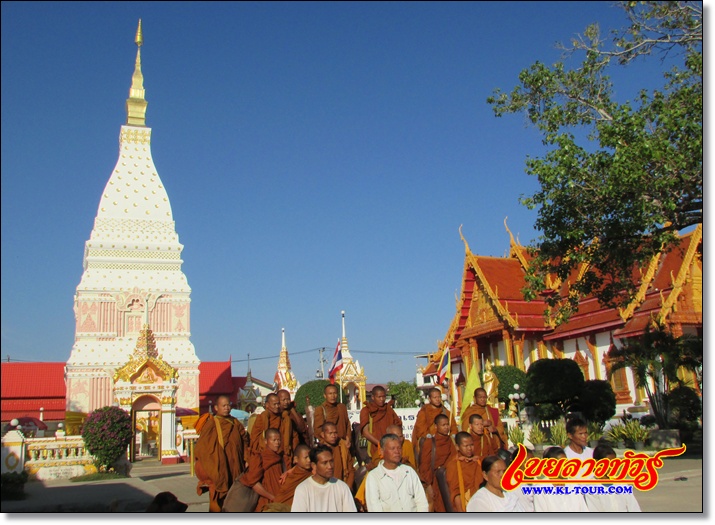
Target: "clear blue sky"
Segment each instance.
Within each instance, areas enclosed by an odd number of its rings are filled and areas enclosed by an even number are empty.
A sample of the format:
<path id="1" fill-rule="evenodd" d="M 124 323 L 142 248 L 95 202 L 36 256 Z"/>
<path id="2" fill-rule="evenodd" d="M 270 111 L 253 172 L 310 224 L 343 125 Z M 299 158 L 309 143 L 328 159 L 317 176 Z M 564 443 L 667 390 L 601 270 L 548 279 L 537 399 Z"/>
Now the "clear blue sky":
<path id="1" fill-rule="evenodd" d="M 503 220 L 525 245 L 535 237 L 534 214 L 519 204 L 518 197 L 536 190 L 536 181 L 524 173 L 525 157 L 544 153 L 537 133 L 520 115 L 496 119 L 485 101 L 494 88 L 512 89 L 520 71 L 538 59 L 551 64 L 560 54 L 555 47 L 597 20 L 604 29 L 623 24 L 623 13 L 608 2 L 270 3 L 2 2 L 2 28 L 2 357 L 32 361 L 67 361 L 74 339 L 73 295 L 81 277 L 84 243 L 89 237 L 102 191 L 115 164 L 136 51 L 133 41 L 138 19 L 143 19 L 142 63 L 154 160 L 169 196 L 184 258 L 183 270 L 192 289 L 192 340 L 201 361 L 244 359 L 250 351 L 254 376 L 271 381 L 278 359 L 253 360 L 279 354 L 283 326 L 294 370 L 302 383 L 312 378 L 319 363 L 316 348 L 327 347 L 328 362 L 341 331 L 340 311 L 345 309 L 349 345 L 372 383 L 413 379 L 417 368 L 413 355 L 435 350 L 455 314 L 455 294 L 460 291 L 464 252 L 459 225 L 475 253 L 502 257 L 510 246 Z M 233 365 L 235 375 L 245 374 L 245 361 Z"/>

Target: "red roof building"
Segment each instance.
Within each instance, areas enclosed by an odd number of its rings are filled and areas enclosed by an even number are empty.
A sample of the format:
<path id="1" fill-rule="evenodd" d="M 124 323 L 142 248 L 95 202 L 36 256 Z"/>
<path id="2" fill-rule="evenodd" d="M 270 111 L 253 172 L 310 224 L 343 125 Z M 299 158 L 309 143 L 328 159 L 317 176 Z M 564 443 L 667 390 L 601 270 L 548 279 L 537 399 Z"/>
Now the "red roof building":
<path id="1" fill-rule="evenodd" d="M 47 363 L 43 362 L 25 363 L 10 363 L 1 363 L 1 421 L 4 423 L 16 418 L 27 416 L 40 418 L 40 408 L 43 408 L 43 420 L 48 421 L 65 421 L 66 410 L 65 362 Z M 239 391 L 246 383 L 246 376 L 233 377 L 231 373 L 231 361 L 222 362 L 200 362 L 199 369 L 200 410 L 202 414 L 208 410 L 210 399 L 213 403 L 219 395 L 227 395 L 235 402 Z M 272 386 L 253 377 L 253 383 L 270 390 Z"/>
<path id="2" fill-rule="evenodd" d="M 1 421 L 7 422 L 15 418 L 27 416 L 40 418 L 40 408 L 44 408 L 42 419 L 46 421 L 61 421 L 65 419 L 66 393 L 64 376 L 65 362 L 37 363 L 15 363 L 9 362 L 1 364 L 1 393 L 0 397 Z"/>
<path id="3" fill-rule="evenodd" d="M 516 242 L 510 231 L 511 247 L 508 257 L 487 257 L 474 254 L 462 236 L 466 249 L 461 293 L 453 320 L 437 352 L 429 356 L 422 375 L 434 378 L 442 353 L 451 348 L 452 378 L 466 377 L 474 362 L 489 362 L 492 366 L 513 365 L 525 371 L 536 360 L 544 358 L 572 358 L 580 365 L 586 379 L 610 379 L 619 405 L 642 404 L 646 397 L 642 389 L 636 389 L 632 376 L 623 369 L 609 377 L 610 364 L 609 351 L 623 339 L 642 335 L 647 325 L 655 322 L 664 323 L 675 336 L 685 334 L 702 335 L 702 224 L 692 232 L 682 236 L 678 246 L 653 258 L 648 267 L 634 273 L 634 283 L 639 289 L 632 302 L 624 309 L 605 307 L 593 296 L 582 299 L 577 310 L 566 323 L 557 325 L 544 316 L 545 304 L 540 301 L 527 302 L 521 291 L 526 285 L 526 276 L 531 259 L 524 248 Z M 563 296 L 567 296 L 569 281 L 554 287 Z"/>

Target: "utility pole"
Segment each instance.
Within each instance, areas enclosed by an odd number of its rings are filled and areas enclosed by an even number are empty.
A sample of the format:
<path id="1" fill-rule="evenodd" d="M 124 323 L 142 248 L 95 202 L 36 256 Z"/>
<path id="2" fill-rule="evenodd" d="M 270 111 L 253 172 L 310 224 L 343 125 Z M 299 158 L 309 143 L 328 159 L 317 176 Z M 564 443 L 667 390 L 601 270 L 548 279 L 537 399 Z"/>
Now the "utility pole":
<path id="1" fill-rule="evenodd" d="M 326 348 L 324 347 L 323 347 L 318 349 L 320 354 L 319 360 L 320 364 L 320 369 L 317 373 L 316 371 L 316 375 L 317 377 L 319 373 L 319 379 L 323 379 L 324 377 L 324 364 L 326 361 L 323 356 L 323 354 Z"/>

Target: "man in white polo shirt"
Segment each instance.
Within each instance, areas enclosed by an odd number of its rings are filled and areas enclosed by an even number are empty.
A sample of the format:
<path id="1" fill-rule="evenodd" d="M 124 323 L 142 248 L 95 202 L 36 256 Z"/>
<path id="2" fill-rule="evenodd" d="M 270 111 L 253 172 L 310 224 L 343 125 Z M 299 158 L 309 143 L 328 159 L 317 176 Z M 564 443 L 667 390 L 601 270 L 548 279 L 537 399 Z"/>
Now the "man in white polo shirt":
<path id="1" fill-rule="evenodd" d="M 310 451 L 310 459 L 314 474 L 297 486 L 290 512 L 358 512 L 350 490 L 346 483 L 333 477 L 334 467 L 333 453 L 331 447 L 321 444 Z"/>

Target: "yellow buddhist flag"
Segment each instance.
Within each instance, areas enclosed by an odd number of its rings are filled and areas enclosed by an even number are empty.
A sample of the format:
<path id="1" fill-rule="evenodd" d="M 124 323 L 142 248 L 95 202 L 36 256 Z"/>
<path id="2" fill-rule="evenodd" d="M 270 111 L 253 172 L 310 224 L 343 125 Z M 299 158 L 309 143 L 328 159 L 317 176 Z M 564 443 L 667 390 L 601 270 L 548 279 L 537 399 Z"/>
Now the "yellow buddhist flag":
<path id="1" fill-rule="evenodd" d="M 473 398 L 474 390 L 481 387 L 481 383 L 479 377 L 479 373 L 476 364 L 474 361 L 468 374 L 467 381 L 465 387 L 464 396 L 460 413 L 460 418 L 462 418 L 465 412 L 470 405 Z"/>

